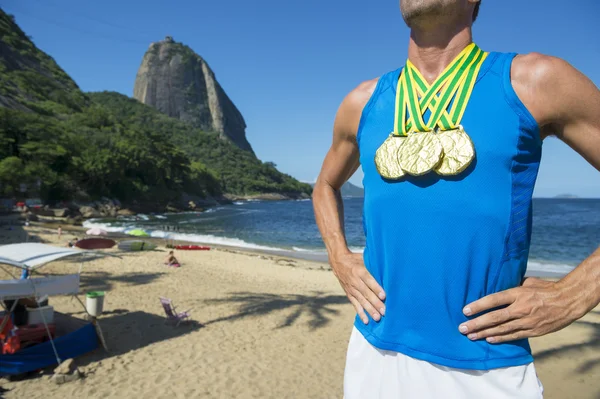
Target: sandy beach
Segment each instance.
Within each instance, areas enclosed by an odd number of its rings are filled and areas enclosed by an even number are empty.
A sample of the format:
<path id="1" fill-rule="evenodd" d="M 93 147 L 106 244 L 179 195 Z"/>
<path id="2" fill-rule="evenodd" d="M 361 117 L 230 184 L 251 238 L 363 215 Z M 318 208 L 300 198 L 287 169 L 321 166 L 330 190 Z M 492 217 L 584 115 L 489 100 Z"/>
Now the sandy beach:
<path id="1" fill-rule="evenodd" d="M 81 291 L 106 290 L 104 313 L 100 320 L 109 349 L 108 353 L 100 350 L 80 358 L 76 362 L 86 374 L 85 379 L 58 386 L 48 380 L 48 374 L 11 382 L 0 380 L 0 397 L 13 398 L 115 397 L 180 398 L 341 398 L 345 351 L 352 325 L 354 313 L 335 277 L 325 264 L 301 260 L 220 248 L 209 251 L 175 251 L 183 266 L 178 269 L 166 267 L 162 262 L 168 250 L 163 245 L 153 252 L 121 253 L 116 249 L 110 251 L 121 256 L 88 261 L 83 266 Z M 532 339 L 538 374 L 544 385 L 546 399 L 600 398 L 600 310 L 596 309 L 580 321 L 553 335 Z M 181 310 L 192 309 L 192 323 L 176 328 L 164 324 L 164 315 L 158 296 L 170 297 Z M 63 246 L 78 232 L 66 231 L 60 241 L 53 230 L 31 225 L 26 231 L 36 240 Z M 83 317 L 81 305 L 70 297 L 52 297 L 51 303 L 57 311 Z M 3 226 L 0 236 L 2 244 L 22 241 L 26 233 L 20 228 L 9 231 Z M 43 268 L 43 273 L 72 273 L 79 264 L 60 262 Z M 0 278 L 8 278 L 1 269 Z"/>

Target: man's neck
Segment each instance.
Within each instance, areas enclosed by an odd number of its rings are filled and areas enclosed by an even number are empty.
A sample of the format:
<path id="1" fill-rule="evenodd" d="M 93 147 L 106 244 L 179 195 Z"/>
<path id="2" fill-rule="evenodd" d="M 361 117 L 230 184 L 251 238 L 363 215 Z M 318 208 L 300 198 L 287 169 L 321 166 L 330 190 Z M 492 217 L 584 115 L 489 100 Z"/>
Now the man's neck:
<path id="1" fill-rule="evenodd" d="M 438 77 L 441 73 L 456 57 L 460 52 L 472 42 L 472 34 L 470 26 L 459 26 L 461 27 L 450 29 L 446 28 L 436 29 L 412 29 L 408 49 L 408 58 L 430 84 Z"/>

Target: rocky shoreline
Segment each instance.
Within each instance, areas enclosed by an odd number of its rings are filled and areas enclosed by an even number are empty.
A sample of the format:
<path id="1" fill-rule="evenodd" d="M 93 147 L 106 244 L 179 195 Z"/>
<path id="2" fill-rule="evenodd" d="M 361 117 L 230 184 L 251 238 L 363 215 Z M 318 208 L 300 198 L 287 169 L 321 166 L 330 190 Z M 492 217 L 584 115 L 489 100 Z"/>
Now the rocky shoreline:
<path id="1" fill-rule="evenodd" d="M 302 194 L 292 194 L 266 193 L 253 195 L 236 195 L 228 194 L 218 198 L 198 198 L 188 197 L 176 203 L 170 203 L 166 205 L 131 203 L 133 204 L 123 204 L 115 199 L 103 198 L 97 201 L 83 204 L 75 202 L 59 203 L 54 206 L 26 207 L 16 209 L 20 214 L 19 220 L 29 222 L 43 222 L 62 223 L 66 225 L 81 226 L 85 220 L 97 218 L 115 218 L 119 216 L 132 216 L 145 213 L 158 213 L 203 212 L 212 207 L 231 204 L 238 201 L 280 201 L 304 199 L 309 199 L 310 195 Z"/>

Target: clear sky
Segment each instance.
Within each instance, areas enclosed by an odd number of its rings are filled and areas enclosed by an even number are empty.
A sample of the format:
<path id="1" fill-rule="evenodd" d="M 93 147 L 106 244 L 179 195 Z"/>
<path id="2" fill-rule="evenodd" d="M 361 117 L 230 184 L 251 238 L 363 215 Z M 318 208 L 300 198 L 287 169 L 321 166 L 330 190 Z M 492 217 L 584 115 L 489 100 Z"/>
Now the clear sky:
<path id="1" fill-rule="evenodd" d="M 0 0 L 0 7 L 17 17 L 17 22 L 42 50 L 50 54 L 84 91 L 114 90 L 132 97 L 135 76 L 143 55 L 151 42 L 161 40 L 167 35 L 188 45 L 208 61 L 220 83 L 245 117 L 248 138 L 260 159 L 275 162 L 281 170 L 303 181 L 314 181 L 331 141 L 333 118 L 342 98 L 361 81 L 376 77 L 403 64 L 406 58 L 408 30 L 402 21 L 397 0 L 176 0 L 113 0 L 93 1 L 71 0 Z M 600 87 L 600 2 L 596 0 L 483 0 L 479 18 L 474 27 L 475 42 L 486 51 L 527 52 L 535 51 L 564 58 L 584 73 Z M 579 155 L 554 138 L 545 142 L 542 163 L 535 195 L 546 196 L 569 193 L 587 197 L 600 197 L 600 173 L 587 164 Z M 363 176 L 359 170 L 350 180 L 359 185 Z"/>

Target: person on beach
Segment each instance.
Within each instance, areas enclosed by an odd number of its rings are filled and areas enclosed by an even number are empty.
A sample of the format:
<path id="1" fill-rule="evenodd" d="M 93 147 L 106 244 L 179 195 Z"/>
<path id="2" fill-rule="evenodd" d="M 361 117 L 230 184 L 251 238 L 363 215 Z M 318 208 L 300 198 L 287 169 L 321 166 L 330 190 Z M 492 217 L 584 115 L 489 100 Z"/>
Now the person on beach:
<path id="1" fill-rule="evenodd" d="M 344 398 L 541 398 L 544 389 L 538 380 L 528 339 L 561 330 L 586 314 L 600 302 L 600 248 L 565 277 L 556 282 L 524 277 L 530 244 L 532 195 L 539 165 L 543 139 L 555 135 L 600 171 L 600 92 L 590 80 L 564 60 L 536 53 L 522 55 L 484 51 L 473 42 L 471 28 L 480 10 L 480 0 L 400 0 L 401 13 L 411 32 L 405 66 L 358 85 L 341 103 L 334 122 L 332 144 L 326 156 L 313 193 L 315 217 L 328 252 L 331 267 L 357 313 L 348 346 L 344 378 Z M 343 204 L 339 190 L 361 165 L 364 173 L 364 198 L 363 221 L 367 244 L 362 255 L 349 251 L 343 227 Z"/>
<path id="2" fill-rule="evenodd" d="M 61 239 L 62 233 L 62 226 L 59 225 L 57 231 L 58 239 Z"/>
<path id="3" fill-rule="evenodd" d="M 180 267 L 180 264 L 176 257 L 174 255 L 174 251 L 171 250 L 165 260 L 165 265 L 175 267 Z"/>
<path id="4" fill-rule="evenodd" d="M 67 246 L 70 247 L 74 247 L 77 242 L 78 242 L 78 238 L 76 236 L 74 239 L 68 242 Z"/>

